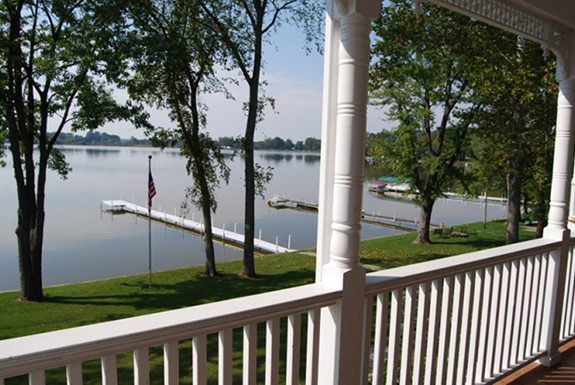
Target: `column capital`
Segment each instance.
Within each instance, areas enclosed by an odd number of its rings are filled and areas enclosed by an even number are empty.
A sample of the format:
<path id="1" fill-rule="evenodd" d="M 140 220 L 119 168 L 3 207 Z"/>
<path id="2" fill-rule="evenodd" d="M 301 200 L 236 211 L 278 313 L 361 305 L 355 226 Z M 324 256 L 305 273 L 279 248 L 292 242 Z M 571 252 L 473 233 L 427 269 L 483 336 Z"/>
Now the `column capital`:
<path id="1" fill-rule="evenodd" d="M 365 17 L 373 21 L 379 16 L 381 4 L 381 0 L 328 0 L 327 9 L 331 17 L 337 20 L 347 16 L 356 15 Z"/>

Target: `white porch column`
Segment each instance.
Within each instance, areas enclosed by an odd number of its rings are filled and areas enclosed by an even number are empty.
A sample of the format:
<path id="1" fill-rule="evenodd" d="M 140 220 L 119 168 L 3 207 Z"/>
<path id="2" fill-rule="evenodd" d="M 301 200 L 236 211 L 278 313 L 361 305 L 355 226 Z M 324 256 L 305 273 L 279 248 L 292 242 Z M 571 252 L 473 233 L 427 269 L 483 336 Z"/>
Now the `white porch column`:
<path id="1" fill-rule="evenodd" d="M 557 108 L 556 133 L 553 168 L 548 225 L 544 231 L 544 237 L 562 238 L 564 229 L 568 228 L 568 219 L 572 216 L 574 209 L 569 207 L 575 200 L 572 196 L 575 192 L 571 188 L 573 177 L 573 172 L 575 133 L 575 40 L 571 34 L 557 32 L 557 36 L 563 36 L 553 44 L 545 46 L 554 52 L 557 58 L 557 77 L 559 81 L 559 92 Z M 569 228 L 575 228 L 575 224 L 570 224 Z"/>
<path id="2" fill-rule="evenodd" d="M 325 86 L 324 95 L 324 121 L 322 129 L 322 173 L 321 178 L 320 217 L 318 232 L 318 282 L 343 289 L 343 298 L 337 304 L 322 311 L 318 379 L 318 384 L 361 384 L 362 321 L 365 280 L 365 271 L 359 264 L 365 138 L 367 107 L 367 95 L 370 43 L 370 22 L 378 16 L 380 2 L 371 0 L 328 0 L 328 9 Z"/>
<path id="3" fill-rule="evenodd" d="M 555 52 L 558 57 L 557 74 L 559 81 L 559 89 L 555 146 L 548 226 L 544 230 L 544 237 L 562 239 L 561 247 L 551 253 L 549 260 L 547 282 L 552 288 L 544 302 L 542 332 L 545 337 L 546 355 L 539 360 L 542 364 L 549 367 L 555 365 L 561 361 L 561 353 L 559 352 L 560 322 L 563 309 L 563 302 L 569 249 L 568 244 L 573 223 L 568 226 L 568 220 L 571 216 L 570 204 L 575 202 L 572 196 L 571 183 L 573 179 L 573 163 L 575 136 L 575 58 L 568 54 L 571 52 L 575 53 L 574 40 L 569 36 L 563 46 L 557 46 Z"/>
<path id="4" fill-rule="evenodd" d="M 548 225 L 544 232 L 544 237 L 551 237 L 560 238 L 564 229 L 566 229 L 569 212 L 570 196 L 573 192 L 571 189 L 571 181 L 573 177 L 573 155 L 575 120 L 575 78 L 569 78 L 560 81 L 560 91 L 558 99 L 558 105 L 554 157 L 549 216 L 548 217 Z"/>

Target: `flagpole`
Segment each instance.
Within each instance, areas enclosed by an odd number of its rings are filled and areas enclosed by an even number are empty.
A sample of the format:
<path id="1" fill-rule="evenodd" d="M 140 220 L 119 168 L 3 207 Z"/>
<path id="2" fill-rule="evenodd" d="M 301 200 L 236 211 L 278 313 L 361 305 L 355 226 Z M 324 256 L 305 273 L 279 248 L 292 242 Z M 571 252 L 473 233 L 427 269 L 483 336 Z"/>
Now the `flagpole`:
<path id="1" fill-rule="evenodd" d="M 148 221 L 149 243 L 148 241 L 149 247 L 149 289 L 153 288 L 152 287 L 152 258 L 151 235 L 151 206 L 150 183 L 150 179 L 148 182 Z M 151 178 L 151 163 L 152 155 L 148 155 L 149 165 L 149 178 Z"/>

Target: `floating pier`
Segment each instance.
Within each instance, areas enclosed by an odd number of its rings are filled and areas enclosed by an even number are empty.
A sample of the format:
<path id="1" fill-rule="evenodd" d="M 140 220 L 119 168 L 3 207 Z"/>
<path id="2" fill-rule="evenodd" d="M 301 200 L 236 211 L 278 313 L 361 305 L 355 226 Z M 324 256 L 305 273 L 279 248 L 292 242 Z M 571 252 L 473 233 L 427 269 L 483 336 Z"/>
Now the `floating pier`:
<path id="1" fill-rule="evenodd" d="M 395 216 L 388 216 L 372 213 L 366 213 L 364 212 L 362 216 L 362 222 L 378 225 L 408 232 L 417 231 L 418 222 L 416 218 L 412 220 L 402 218 L 398 218 Z M 286 198 L 281 198 L 276 196 L 267 200 L 267 205 L 272 208 L 279 209 L 291 209 L 304 211 L 317 212 L 319 206 L 315 203 L 299 201 Z M 431 224 L 431 227 L 439 227 L 439 225 Z"/>
<path id="2" fill-rule="evenodd" d="M 148 209 L 144 207 L 122 200 L 103 200 L 102 205 L 109 207 L 108 211 L 115 212 L 120 212 L 131 213 L 150 218 L 156 221 L 182 228 L 199 234 L 203 234 L 205 229 L 202 223 L 180 217 L 155 210 L 151 210 L 150 214 L 148 214 Z M 243 247 L 245 238 L 243 234 L 237 233 L 220 228 L 212 227 L 213 237 L 218 240 L 242 247 Z M 264 241 L 260 239 L 254 239 L 254 248 L 265 253 L 282 253 L 295 252 L 295 250 Z"/>

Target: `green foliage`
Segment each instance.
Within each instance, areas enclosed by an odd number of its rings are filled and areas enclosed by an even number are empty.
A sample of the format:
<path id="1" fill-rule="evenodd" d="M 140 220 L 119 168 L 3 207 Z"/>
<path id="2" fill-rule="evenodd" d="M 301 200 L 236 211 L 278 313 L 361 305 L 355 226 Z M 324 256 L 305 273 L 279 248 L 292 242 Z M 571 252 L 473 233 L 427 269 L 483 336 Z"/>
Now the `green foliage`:
<path id="1" fill-rule="evenodd" d="M 371 155 L 383 160 L 383 166 L 392 170 L 399 179 L 409 181 L 411 189 L 422 208 L 420 235 L 418 242 L 429 242 L 428 230 L 434 201 L 443 194 L 454 181 L 459 181 L 466 185 L 465 176 L 458 163 L 468 149 L 470 131 L 476 129 L 476 113 L 481 103 L 475 95 L 473 72 L 481 70 L 475 58 L 482 54 L 483 46 L 476 41 L 489 37 L 482 35 L 484 27 L 478 22 L 429 3 L 422 4 L 422 13 L 418 16 L 413 10 L 411 0 L 393 0 L 383 6 L 380 17 L 374 24 L 375 42 L 372 48 L 372 68 L 370 74 L 370 96 L 373 104 L 389 107 L 388 117 L 398 123 L 393 132 L 377 140 L 372 139 L 368 149 Z"/>
<path id="2" fill-rule="evenodd" d="M 555 58 L 545 57 L 541 48 L 536 44 L 509 34 L 502 33 L 490 42 L 500 53 L 490 59 L 491 69 L 482 74 L 479 91 L 486 107 L 480 113 L 481 130 L 473 141 L 473 171 L 478 180 L 500 185 L 505 188 L 505 181 L 517 176 L 521 183 L 515 185 L 510 183 L 508 188 L 521 191 L 508 191 L 509 196 L 523 196 L 525 204 L 524 211 L 540 224 L 539 234 L 546 223 L 549 203 L 557 105 L 557 97 L 558 89 L 555 77 Z"/>
<path id="3" fill-rule="evenodd" d="M 267 105 L 274 109 L 274 98 L 264 95 L 266 82 L 262 79 L 263 59 L 263 46 L 268 43 L 273 32 L 284 23 L 296 25 L 304 31 L 308 42 L 315 41 L 322 33 L 324 3 L 313 0 L 280 0 L 276 1 L 248 0 L 199 0 L 198 3 L 201 8 L 205 27 L 217 36 L 222 45 L 224 56 L 224 68 L 237 70 L 248 87 L 248 97 L 243 107 L 246 114 L 246 125 L 242 148 L 245 155 L 245 216 L 244 275 L 252 277 L 256 276 L 254 264 L 254 223 L 255 219 L 254 206 L 255 195 L 261 191 L 267 172 L 262 174 L 254 162 L 254 136 L 257 124 L 261 122 Z"/>
<path id="4" fill-rule="evenodd" d="M 182 154 L 187 158 L 186 171 L 193 176 L 194 184 L 186 190 L 186 198 L 200 209 L 205 205 L 215 211 L 217 205 L 213 192 L 220 182 L 229 180 L 229 172 L 219 148 L 208 134 L 199 132 L 207 123 L 205 112 L 208 108 L 199 101 L 201 93 L 220 92 L 227 93 L 225 89 L 214 73 L 215 67 L 222 64 L 220 44 L 213 33 L 202 24 L 200 9 L 196 3 L 175 0 L 164 2 L 130 2 L 127 8 L 129 18 L 134 21 L 132 27 L 136 33 L 131 37 L 132 45 L 130 53 L 132 64 L 131 75 L 123 80 L 131 97 L 153 105 L 158 108 L 167 110 L 170 117 L 176 126 L 172 128 L 155 127 L 146 131 L 152 138 L 152 144 L 162 147 L 180 145 Z"/>
<path id="5" fill-rule="evenodd" d="M 4 154 L 4 141 L 8 139 L 17 187 L 19 210 L 17 234 L 19 238 L 19 252 L 23 298 L 29 300 L 43 300 L 41 271 L 45 186 L 48 168 L 54 169 L 64 178 L 71 169 L 62 154 L 53 148 L 64 127 L 69 126 L 73 130 L 94 129 L 111 120 L 128 119 L 138 126 L 146 124 L 147 114 L 140 106 L 127 103 L 123 105 L 116 102 L 107 81 L 112 75 L 122 71 L 118 47 L 123 42 L 124 28 L 116 28 L 120 23 L 110 23 L 118 17 L 114 7 L 107 3 L 80 1 L 33 0 L 29 1 L 3 1 L 0 6 L 0 40 L 0 62 L 3 66 L 0 82 L 0 139 L 2 143 L 0 155 Z M 52 133 L 47 133 L 50 126 Z"/>

